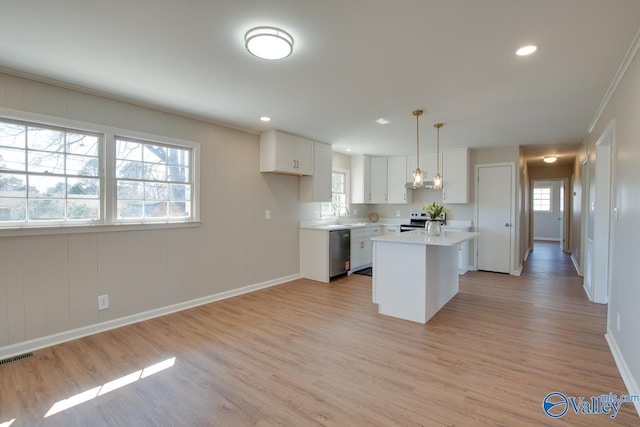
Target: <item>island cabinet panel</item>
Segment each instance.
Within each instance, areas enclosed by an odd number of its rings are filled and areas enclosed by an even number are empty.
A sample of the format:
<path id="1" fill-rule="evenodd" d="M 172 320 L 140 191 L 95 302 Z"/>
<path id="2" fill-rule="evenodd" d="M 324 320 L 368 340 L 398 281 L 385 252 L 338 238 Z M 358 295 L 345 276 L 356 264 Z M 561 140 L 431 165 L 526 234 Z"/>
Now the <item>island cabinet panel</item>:
<path id="1" fill-rule="evenodd" d="M 375 289 L 373 293 L 375 299 L 373 302 L 379 305 L 378 313 L 421 323 L 425 323 L 434 315 L 454 296 L 458 293 L 457 246 L 444 246 L 410 245 L 399 243 L 375 242 L 375 253 L 373 277 Z"/>

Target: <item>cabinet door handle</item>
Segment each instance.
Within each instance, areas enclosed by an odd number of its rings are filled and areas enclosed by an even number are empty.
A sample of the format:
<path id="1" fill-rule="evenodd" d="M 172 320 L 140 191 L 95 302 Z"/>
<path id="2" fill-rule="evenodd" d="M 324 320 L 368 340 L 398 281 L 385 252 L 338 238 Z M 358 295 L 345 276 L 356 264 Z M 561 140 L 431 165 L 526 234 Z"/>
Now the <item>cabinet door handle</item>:
<path id="1" fill-rule="evenodd" d="M 296 160 L 293 160 L 293 167 L 295 170 L 296 166 Z"/>
<path id="2" fill-rule="evenodd" d="M 360 243 L 361 249 L 364 249 L 364 241 L 361 241 Z"/>

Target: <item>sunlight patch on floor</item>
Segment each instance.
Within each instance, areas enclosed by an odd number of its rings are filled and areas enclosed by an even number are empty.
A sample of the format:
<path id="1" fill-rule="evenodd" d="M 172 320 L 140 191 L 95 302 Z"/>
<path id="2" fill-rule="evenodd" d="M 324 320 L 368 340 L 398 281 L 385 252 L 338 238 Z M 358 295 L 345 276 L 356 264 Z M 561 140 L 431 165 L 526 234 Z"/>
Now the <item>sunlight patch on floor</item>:
<path id="1" fill-rule="evenodd" d="M 174 357 L 158 363 L 124 376 L 91 389 L 80 393 L 63 400 L 56 402 L 45 415 L 45 418 L 71 408 L 135 382 L 139 380 L 160 372 L 175 365 L 175 357 Z M 10 426 L 15 420 L 15 419 L 5 424 L 0 424 L 0 427 Z"/>
<path id="2" fill-rule="evenodd" d="M 0 422 L 0 427 L 8 427 L 12 425 L 16 420 L 15 417 L 14 419 L 4 422 Z"/>

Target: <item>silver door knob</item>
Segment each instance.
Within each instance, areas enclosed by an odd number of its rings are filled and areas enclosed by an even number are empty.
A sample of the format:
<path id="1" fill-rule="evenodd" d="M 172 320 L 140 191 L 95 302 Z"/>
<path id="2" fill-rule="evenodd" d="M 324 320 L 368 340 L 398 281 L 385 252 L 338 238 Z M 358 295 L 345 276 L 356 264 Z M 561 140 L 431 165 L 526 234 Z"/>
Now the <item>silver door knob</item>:
<path id="1" fill-rule="evenodd" d="M 509 223 L 505 223 L 505 227 L 510 227 L 510 224 Z"/>

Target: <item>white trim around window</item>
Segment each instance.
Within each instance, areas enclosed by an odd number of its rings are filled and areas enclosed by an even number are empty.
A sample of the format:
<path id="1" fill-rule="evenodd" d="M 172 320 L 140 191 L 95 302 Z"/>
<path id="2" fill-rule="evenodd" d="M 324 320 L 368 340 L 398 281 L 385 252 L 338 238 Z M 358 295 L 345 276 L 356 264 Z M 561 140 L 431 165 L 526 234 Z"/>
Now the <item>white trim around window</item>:
<path id="1" fill-rule="evenodd" d="M 200 206 L 200 143 L 104 125 L 82 122 L 61 118 L 0 108 L 0 119 L 25 123 L 31 126 L 41 126 L 100 135 L 101 140 L 99 157 L 100 199 L 101 212 L 100 219 L 95 221 L 73 222 L 9 223 L 0 226 L 0 237 L 82 233 L 193 227 L 199 226 L 200 222 L 199 210 Z M 117 137 L 129 140 L 135 140 L 142 143 L 188 150 L 189 158 L 190 214 L 189 218 L 171 218 L 169 214 L 164 218 L 139 218 L 117 219 L 115 164 L 115 141 Z"/>

